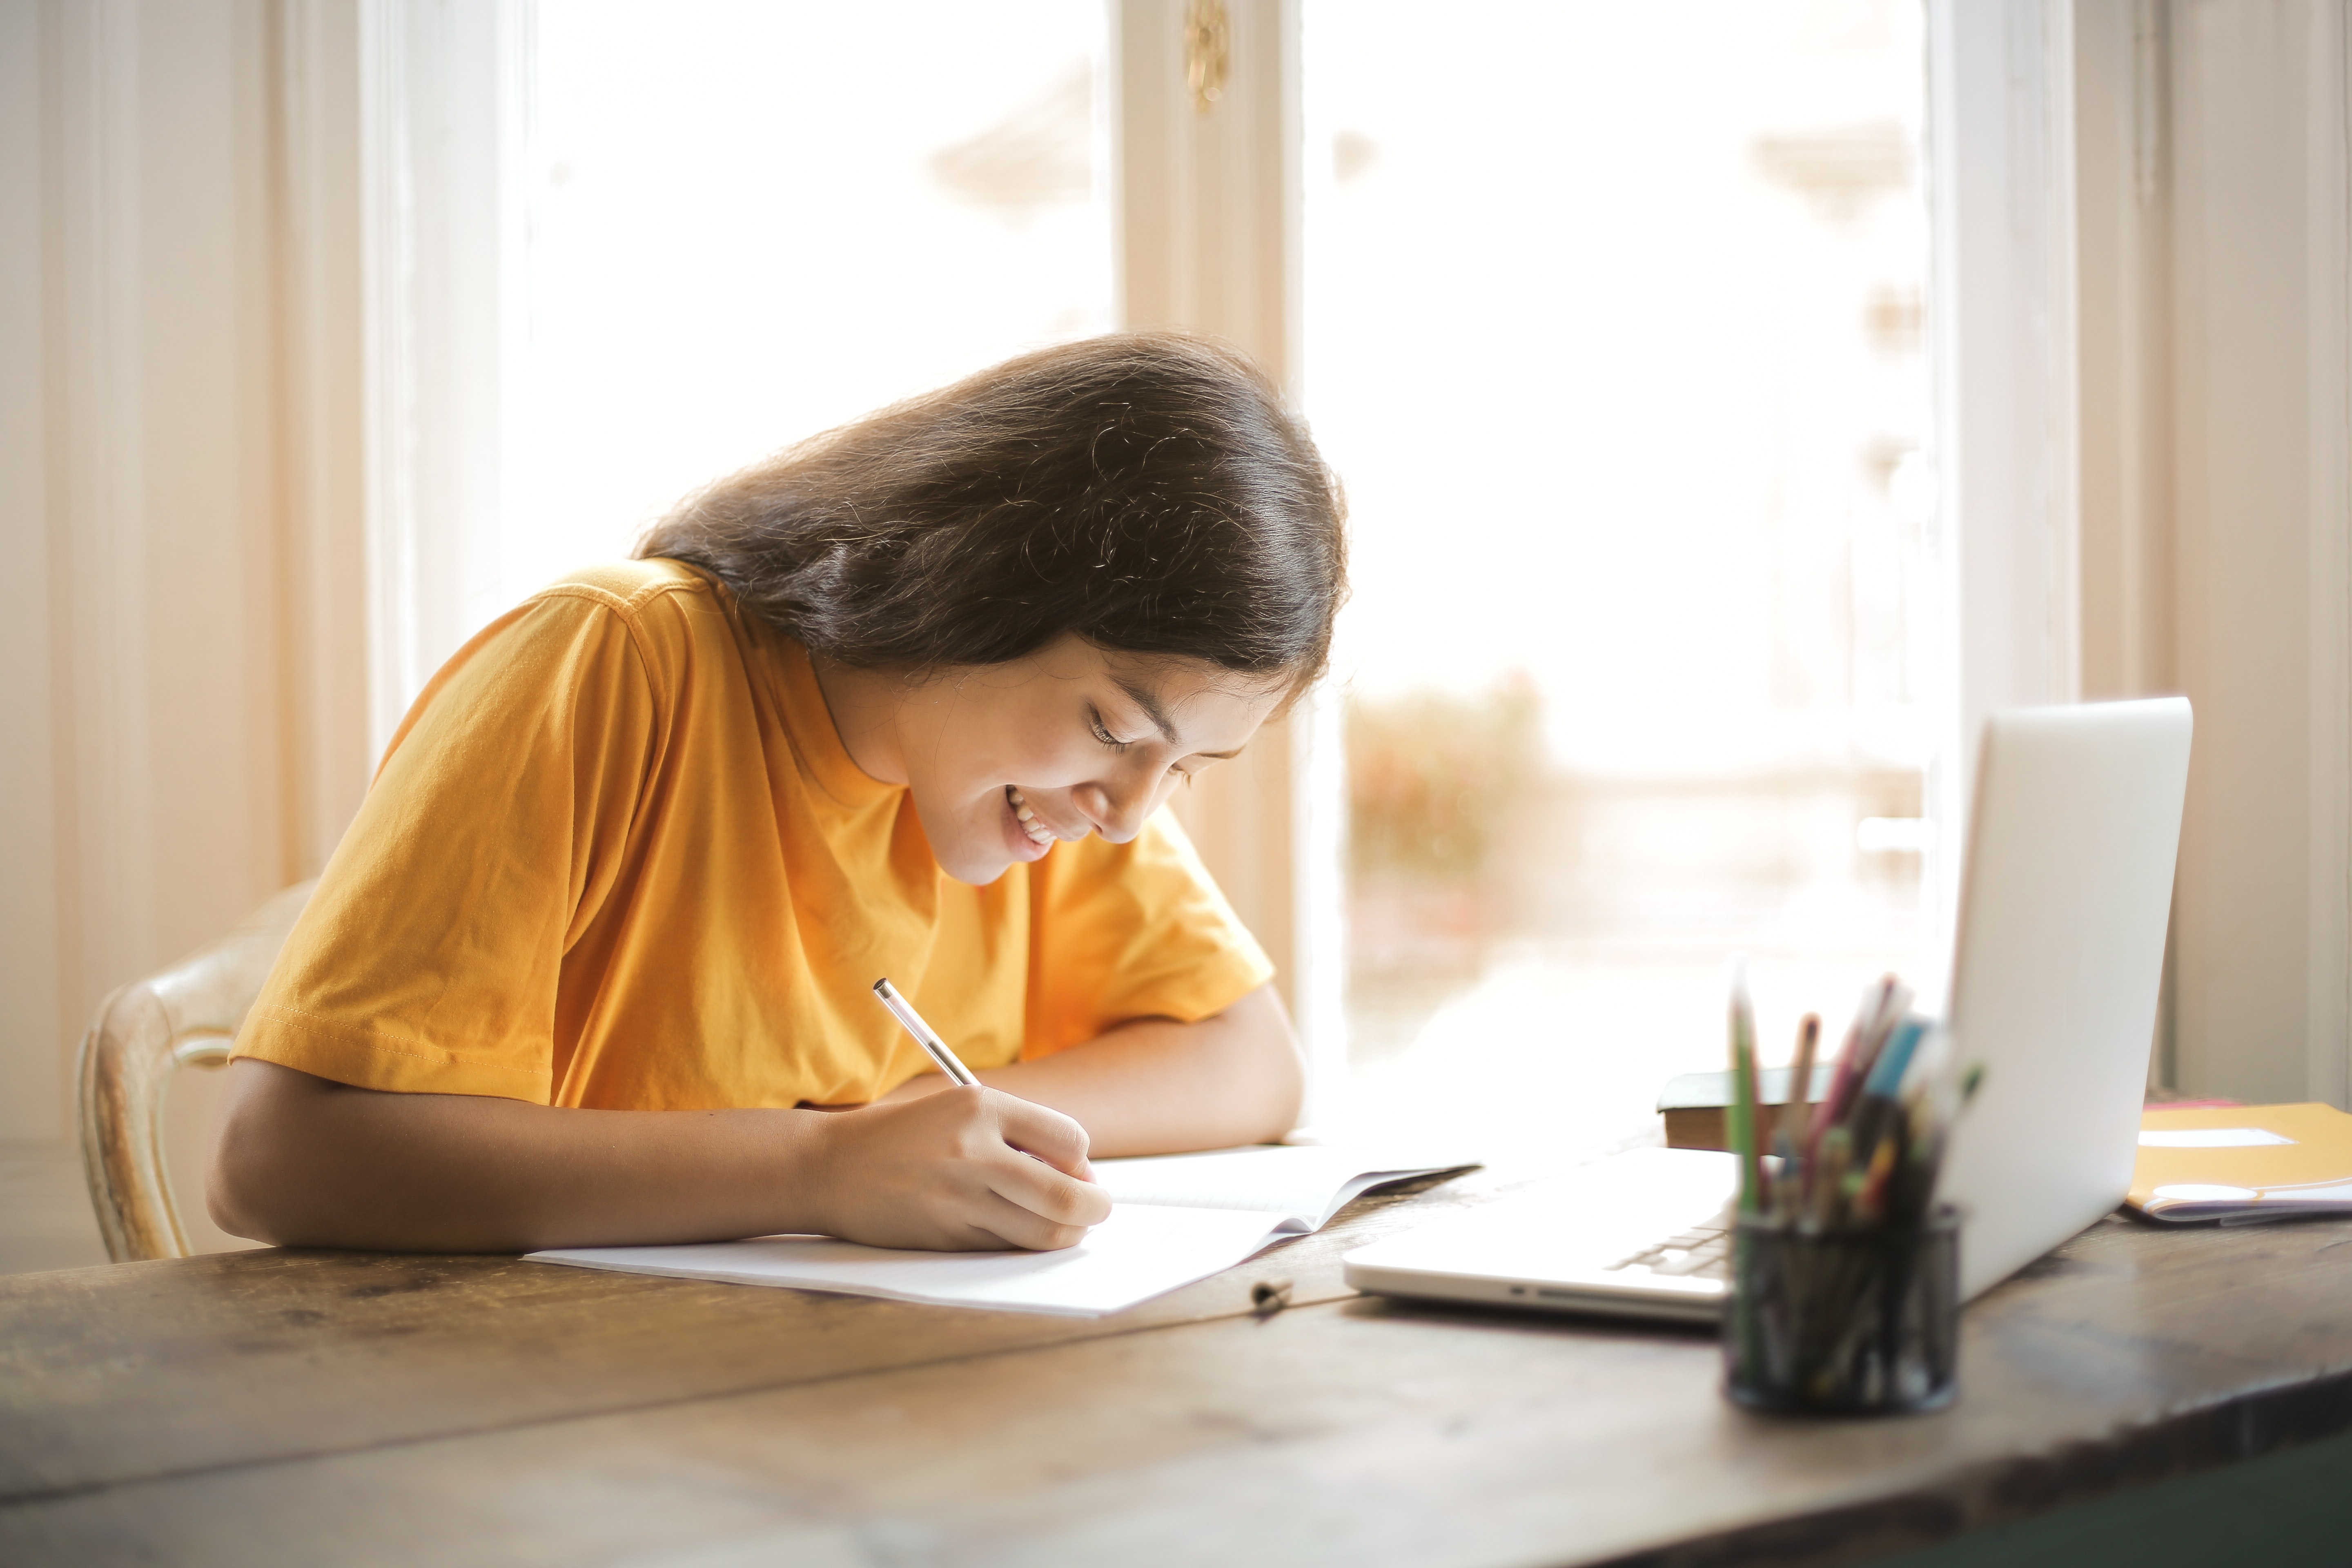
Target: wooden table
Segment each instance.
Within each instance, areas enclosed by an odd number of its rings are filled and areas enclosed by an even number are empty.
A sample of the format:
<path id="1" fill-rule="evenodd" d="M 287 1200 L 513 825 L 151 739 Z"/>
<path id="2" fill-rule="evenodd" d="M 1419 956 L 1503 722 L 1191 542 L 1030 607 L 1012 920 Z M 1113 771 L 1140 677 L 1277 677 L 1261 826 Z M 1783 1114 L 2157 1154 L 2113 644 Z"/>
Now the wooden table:
<path id="1" fill-rule="evenodd" d="M 1073 1563 L 1672 1564 L 1842 1563 L 2352 1428 L 2352 1221 L 2178 1232 L 2111 1218 L 1990 1295 L 1966 1314 L 1961 1401 L 1944 1415 L 1875 1422 L 1798 1422 L 1748 1416 L 1721 1400 L 1711 1339 L 1673 1329 L 1423 1309 L 1354 1296 L 1339 1282 L 1339 1254 L 1424 1212 L 1482 1195 L 1463 1183 L 1361 1202 L 1326 1232 L 1120 1316 L 1081 1321 L 598 1273 L 495 1258 L 268 1251 L 0 1279 L 0 1563 Z M 1289 1310 L 1253 1316 L 1250 1285 L 1279 1276 L 1296 1282 Z"/>

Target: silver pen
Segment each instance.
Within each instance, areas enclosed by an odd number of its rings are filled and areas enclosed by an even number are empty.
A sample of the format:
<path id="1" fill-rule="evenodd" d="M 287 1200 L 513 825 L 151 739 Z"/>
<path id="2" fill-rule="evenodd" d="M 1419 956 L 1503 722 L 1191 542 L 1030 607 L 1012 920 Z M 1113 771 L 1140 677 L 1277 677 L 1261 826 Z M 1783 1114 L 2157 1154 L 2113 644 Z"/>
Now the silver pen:
<path id="1" fill-rule="evenodd" d="M 885 977 L 877 981 L 872 989 L 877 996 L 952 1082 L 961 1086 L 980 1087 L 980 1081 Z"/>

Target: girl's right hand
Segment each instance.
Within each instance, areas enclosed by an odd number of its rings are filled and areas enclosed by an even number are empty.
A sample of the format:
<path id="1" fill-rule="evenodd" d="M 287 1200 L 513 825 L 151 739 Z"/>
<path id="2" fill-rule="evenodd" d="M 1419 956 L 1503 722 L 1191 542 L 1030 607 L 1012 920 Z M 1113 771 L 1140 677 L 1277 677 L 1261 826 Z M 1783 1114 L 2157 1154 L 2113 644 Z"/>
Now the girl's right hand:
<path id="1" fill-rule="evenodd" d="M 941 1250 L 1055 1249 L 1071 1247 L 1110 1215 L 1111 1199 L 1093 1180 L 1087 1163 L 1087 1134 L 1071 1117 L 986 1088 L 955 1088 L 914 1100 L 822 1115 L 817 1121 L 815 1195 L 829 1235 L 877 1247 Z"/>

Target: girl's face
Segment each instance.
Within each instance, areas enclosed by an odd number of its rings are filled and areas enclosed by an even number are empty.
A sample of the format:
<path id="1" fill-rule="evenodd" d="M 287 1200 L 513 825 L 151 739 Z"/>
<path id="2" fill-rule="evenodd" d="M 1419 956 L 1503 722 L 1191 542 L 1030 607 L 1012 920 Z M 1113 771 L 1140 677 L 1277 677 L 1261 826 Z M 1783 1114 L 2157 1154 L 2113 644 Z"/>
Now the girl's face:
<path id="1" fill-rule="evenodd" d="M 1033 656 L 1001 665 L 954 668 L 912 688 L 894 677 L 820 666 L 819 676 L 843 741 L 860 769 L 883 782 L 908 785 L 937 860 L 950 877 L 976 886 L 992 882 L 1012 865 L 1043 858 L 1054 843 L 1096 834 L 1114 843 L 1127 843 L 1187 777 L 1238 753 L 1276 706 L 1285 686 L 1185 659 L 1108 653 L 1070 634 Z"/>

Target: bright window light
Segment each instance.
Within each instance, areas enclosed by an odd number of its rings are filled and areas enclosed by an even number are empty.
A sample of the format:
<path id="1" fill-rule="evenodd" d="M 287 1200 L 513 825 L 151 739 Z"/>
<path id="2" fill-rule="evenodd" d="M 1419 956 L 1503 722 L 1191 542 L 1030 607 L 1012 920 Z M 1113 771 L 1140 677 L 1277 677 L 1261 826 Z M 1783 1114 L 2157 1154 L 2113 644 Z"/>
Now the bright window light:
<path id="1" fill-rule="evenodd" d="M 1834 1035 L 1864 980 L 1920 966 L 1919 856 L 1867 849 L 1920 816 L 1936 647 L 1925 468 L 1923 42 L 1914 0 L 1499 3 L 1433 11 L 1394 0 L 1307 0 L 1302 53 L 1307 84 L 1306 391 L 1316 433 L 1349 485 L 1356 590 L 1342 630 L 1351 773 L 1349 1029 L 1360 1110 L 1419 1119 L 1453 1105 L 1475 1142 L 1587 1145 L 1642 1124 L 1667 1076 L 1722 1064 L 1722 955 L 1747 950 L 1772 1059 L 1786 1058 L 1800 1011 L 1824 1011 Z"/>

